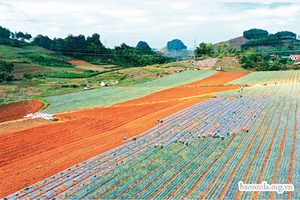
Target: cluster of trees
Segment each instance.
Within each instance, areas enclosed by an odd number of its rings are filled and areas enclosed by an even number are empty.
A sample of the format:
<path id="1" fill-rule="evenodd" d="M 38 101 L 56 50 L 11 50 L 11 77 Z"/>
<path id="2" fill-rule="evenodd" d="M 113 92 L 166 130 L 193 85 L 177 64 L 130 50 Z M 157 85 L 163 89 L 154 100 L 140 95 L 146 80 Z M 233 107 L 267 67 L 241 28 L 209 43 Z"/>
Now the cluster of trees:
<path id="1" fill-rule="evenodd" d="M 288 31 L 281 31 L 274 34 L 269 34 L 268 31 L 262 29 L 258 29 L 254 28 L 243 32 L 243 35 L 245 38 L 251 40 L 246 43 L 242 45 L 241 46 L 242 49 L 246 49 L 251 47 L 264 46 L 276 46 L 281 45 L 283 44 L 283 40 L 290 39 L 295 40 L 296 38 L 296 34 L 292 32 Z"/>
<path id="2" fill-rule="evenodd" d="M 1 60 L 0 61 L 0 82 L 4 81 L 8 81 L 12 79 L 13 75 L 12 77 L 11 73 L 14 69 L 14 67 L 13 63 L 8 62 Z"/>
<path id="3" fill-rule="evenodd" d="M 101 42 L 99 33 L 95 33 L 91 36 L 86 37 L 82 34 L 75 36 L 71 34 L 64 38 L 57 38 L 51 39 L 47 36 L 40 35 L 40 34 L 33 38 L 29 33 L 16 32 L 14 33 L 7 29 L 0 26 L 0 44 L 3 44 L 12 46 L 31 45 L 29 44 L 40 46 L 45 48 L 56 52 L 63 55 L 71 56 L 76 58 L 85 60 L 97 64 L 107 64 L 106 63 L 119 65 L 125 67 L 133 66 L 132 67 L 148 65 L 169 62 L 167 61 L 171 60 L 163 56 L 152 51 L 148 44 L 144 41 L 140 41 L 136 47 L 130 47 L 124 43 L 119 46 L 117 46 L 113 49 L 106 48 Z M 46 60 L 40 57 L 38 58 L 33 58 L 38 62 L 43 62 Z M 31 43 L 28 43 L 30 39 Z"/>
<path id="4" fill-rule="evenodd" d="M 135 48 L 127 45 L 124 43 L 119 46 L 115 47 L 114 51 L 112 52 L 113 54 L 112 59 L 116 59 L 114 60 L 120 65 L 127 67 L 133 66 L 133 67 L 149 65 L 154 64 L 162 64 L 167 62 L 171 60 L 168 58 L 151 51 L 151 48 L 140 48 L 140 46 Z"/>
<path id="5" fill-rule="evenodd" d="M 250 49 L 240 54 L 239 55 L 239 61 L 244 69 L 248 69 L 249 70 L 254 69 L 258 71 L 271 71 L 286 70 L 288 69 L 287 65 L 288 63 L 288 59 L 284 58 L 279 58 L 271 59 L 269 54 L 260 54 L 255 52 L 251 49 Z"/>
<path id="6" fill-rule="evenodd" d="M 201 42 L 197 48 L 196 46 L 195 53 L 195 57 L 203 57 L 201 58 L 210 57 L 221 57 L 225 55 L 232 54 L 236 54 L 240 52 L 233 49 L 229 49 L 226 42 L 223 42 L 219 43 L 215 48 L 212 43 L 207 43 Z"/>
<path id="7" fill-rule="evenodd" d="M 101 42 L 100 39 L 100 35 L 96 33 L 91 36 L 92 37 L 88 36 L 87 38 L 83 35 L 73 36 L 72 34 L 68 35 L 65 39 L 59 38 L 54 38 L 53 40 L 48 37 L 49 36 L 38 35 L 33 39 L 32 44 L 35 45 L 43 47 L 63 54 L 66 55 L 77 57 L 83 57 L 87 55 L 102 54 L 104 53 L 106 48 L 104 46 Z"/>
<path id="8" fill-rule="evenodd" d="M 119 46 L 117 46 L 113 49 L 106 48 L 100 41 L 100 34 L 95 33 L 90 37 L 89 35 L 87 38 L 83 35 L 76 36 L 70 35 L 64 39 L 60 38 L 55 38 L 52 40 L 46 36 L 39 35 L 34 38 L 32 44 L 40 46 L 60 53 L 64 55 L 70 56 L 81 59 L 86 60 L 93 63 L 103 63 L 116 64 L 125 67 L 131 67 L 141 66 L 159 63 L 164 63 L 168 61 L 167 58 L 153 52 L 147 43 L 143 41 L 139 42 L 136 47 L 129 46 L 124 43 Z"/>
<path id="9" fill-rule="evenodd" d="M 23 45 L 25 41 L 29 41 L 32 37 L 30 34 L 21 32 L 12 32 L 8 29 L 0 26 L 0 44 L 8 45 L 16 47 L 19 47 Z"/>
<path id="10" fill-rule="evenodd" d="M 212 56 L 214 55 L 214 51 L 212 43 L 207 43 L 201 42 L 203 43 L 200 43 L 198 47 L 195 50 L 195 56 L 198 57 L 208 56 Z"/>
<path id="11" fill-rule="evenodd" d="M 281 31 L 274 34 L 269 34 L 267 30 L 252 28 L 254 29 L 250 29 L 243 32 L 243 35 L 245 38 L 250 40 L 255 39 L 268 38 L 266 37 L 281 39 L 296 39 L 296 35 L 297 36 L 295 33 L 288 31 Z"/>

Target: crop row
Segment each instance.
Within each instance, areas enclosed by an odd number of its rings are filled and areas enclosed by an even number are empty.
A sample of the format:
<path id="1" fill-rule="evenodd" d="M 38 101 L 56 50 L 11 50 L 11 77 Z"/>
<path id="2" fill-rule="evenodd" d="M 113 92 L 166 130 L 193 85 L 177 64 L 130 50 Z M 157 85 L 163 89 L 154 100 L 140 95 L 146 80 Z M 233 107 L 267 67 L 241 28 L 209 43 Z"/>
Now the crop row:
<path id="1" fill-rule="evenodd" d="M 246 183 L 253 183 L 264 180 L 270 183 L 274 181 L 282 181 L 287 184 L 290 179 L 297 187 L 297 176 L 299 172 L 299 149 L 295 148 L 293 164 L 292 148 L 299 143 L 298 129 L 299 119 L 298 105 L 300 88 L 298 84 L 283 86 L 265 87 L 258 97 L 247 97 L 231 98 L 227 96 L 209 99 L 167 117 L 154 127 L 132 138 L 127 138 L 123 145 L 78 164 L 9 196 L 10 199 L 21 198 L 138 198 L 233 198 L 237 197 L 246 198 L 258 197 L 263 198 L 270 198 L 270 193 L 238 193 L 238 181 L 242 180 Z M 207 137 L 211 134 L 222 136 L 224 139 Z M 287 194 L 273 196 L 280 198 L 286 198 Z M 256 93 L 249 89 L 248 93 Z M 292 194 L 297 195 L 299 190 Z M 204 134 L 207 138 L 202 138 Z"/>
<path id="2" fill-rule="evenodd" d="M 33 197 L 38 197 L 42 192 L 50 197 L 54 196 L 62 191 L 66 190 L 72 186 L 72 191 L 76 191 L 76 187 L 80 189 L 82 184 L 81 180 L 87 180 L 93 176 L 99 177 L 111 170 L 116 168 L 140 155 L 147 150 L 156 147 L 161 144 L 164 146 L 180 140 L 186 144 L 192 143 L 196 139 L 199 134 L 203 134 L 207 131 L 215 132 L 221 135 L 227 135 L 228 131 L 235 128 L 236 132 L 240 132 L 243 126 L 247 126 L 251 122 L 250 117 L 254 121 L 256 117 L 246 114 L 246 113 L 262 105 L 264 100 L 253 98 L 246 99 L 216 98 L 212 98 L 166 118 L 163 123 L 159 124 L 152 129 L 136 137 L 136 142 L 130 137 L 127 143 L 120 147 L 110 151 L 96 159 L 92 159 L 83 164 L 55 175 L 32 186 L 27 188 L 23 193 L 25 195 L 37 191 L 41 191 L 38 195 Z M 242 109 L 245 105 L 249 105 L 249 110 Z M 238 114 L 243 117 L 238 118 Z M 88 185 L 86 182 L 83 186 Z M 68 190 L 70 195 L 71 190 Z"/>
<path id="3" fill-rule="evenodd" d="M 281 97 L 288 96 L 291 98 L 296 98 L 298 93 L 297 93 L 300 89 L 300 83 L 296 83 L 296 84 L 273 85 L 262 86 L 258 87 L 242 87 L 238 90 L 220 92 L 215 95 L 218 97 L 241 97 L 239 96 L 246 97 L 255 97 L 262 98 L 268 96 L 272 96 Z M 290 90 L 292 92 L 286 93 L 288 92 L 285 92 Z"/>
<path id="4" fill-rule="evenodd" d="M 298 70 L 291 70 L 289 71 L 268 71 L 258 72 L 254 72 L 248 75 L 230 82 L 227 84 L 247 84 L 251 85 L 262 84 L 282 84 L 299 83 L 300 81 L 300 71 Z"/>

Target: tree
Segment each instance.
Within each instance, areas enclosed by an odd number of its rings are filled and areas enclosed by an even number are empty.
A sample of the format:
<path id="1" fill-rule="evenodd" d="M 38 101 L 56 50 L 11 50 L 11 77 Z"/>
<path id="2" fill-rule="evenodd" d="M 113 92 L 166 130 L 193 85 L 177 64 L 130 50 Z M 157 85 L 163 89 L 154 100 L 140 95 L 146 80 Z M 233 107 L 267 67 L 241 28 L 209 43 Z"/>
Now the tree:
<path id="1" fill-rule="evenodd" d="M 0 62 L 0 72 L 3 72 L 8 74 L 12 72 L 14 70 L 14 66 L 13 63 L 3 61 L 2 59 Z"/>
<path id="2" fill-rule="evenodd" d="M 19 40 L 24 41 L 25 39 L 28 40 L 29 40 L 33 37 L 31 35 L 26 32 L 25 34 L 22 32 L 18 32 L 14 34 L 14 37 L 17 39 L 21 39 Z"/>
<path id="3" fill-rule="evenodd" d="M 281 32 L 278 32 L 274 35 L 278 38 L 281 39 L 296 39 L 296 34 L 292 32 L 288 31 L 279 31 Z"/>
<path id="4" fill-rule="evenodd" d="M 268 55 L 261 55 L 254 52 L 253 49 L 250 49 L 239 55 L 239 61 L 244 69 L 252 69 L 265 71 L 270 70 L 269 57 Z"/>
<path id="5" fill-rule="evenodd" d="M 32 44 L 37 45 L 43 47 L 47 49 L 50 49 L 50 44 L 51 46 L 52 41 L 48 36 L 44 36 L 40 34 L 36 36 L 32 42 Z"/>
<path id="6" fill-rule="evenodd" d="M 14 70 L 14 66 L 13 63 L 7 62 L 1 60 L 0 63 L 0 82 L 7 80 L 9 80 L 13 77 L 9 75 L 11 74 L 10 73 Z"/>
<path id="7" fill-rule="evenodd" d="M 187 45 L 186 47 L 183 42 L 181 40 L 177 39 L 173 39 L 173 40 L 168 42 L 167 45 L 168 52 L 169 51 L 179 51 L 185 49 L 187 49 Z"/>
<path id="8" fill-rule="evenodd" d="M 9 39 L 11 35 L 11 33 L 9 29 L 4 28 L 0 26 L 0 38 L 2 38 Z"/>
<path id="9" fill-rule="evenodd" d="M 221 55 L 224 53 L 224 50 L 227 46 L 226 42 L 221 42 L 218 48 L 218 54 Z"/>
<path id="10" fill-rule="evenodd" d="M 254 28 L 255 29 L 251 29 L 243 32 L 243 36 L 247 39 L 252 40 L 250 39 L 255 39 L 264 38 L 268 37 L 268 31 L 262 29 L 258 29 Z"/>
<path id="11" fill-rule="evenodd" d="M 196 57 L 200 57 L 206 55 L 210 55 L 210 56 L 214 54 L 213 46 L 212 43 L 206 43 L 202 42 L 202 44 L 201 42 L 197 48 L 196 47 L 195 53 Z"/>

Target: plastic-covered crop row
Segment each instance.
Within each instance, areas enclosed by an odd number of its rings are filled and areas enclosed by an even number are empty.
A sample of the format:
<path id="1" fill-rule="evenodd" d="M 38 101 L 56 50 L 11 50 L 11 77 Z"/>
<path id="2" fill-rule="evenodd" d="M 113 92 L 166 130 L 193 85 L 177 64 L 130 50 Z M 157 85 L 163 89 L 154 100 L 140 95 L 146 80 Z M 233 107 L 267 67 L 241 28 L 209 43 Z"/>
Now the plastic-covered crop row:
<path id="1" fill-rule="evenodd" d="M 171 144 L 175 141 L 181 141 L 187 145 L 191 143 L 196 139 L 198 135 L 209 131 L 214 132 L 219 131 L 218 135 L 227 135 L 228 128 L 238 127 L 240 129 L 235 132 L 240 132 L 241 128 L 249 124 L 249 119 L 255 120 L 251 114 L 247 115 L 245 111 L 241 112 L 241 118 L 237 120 L 238 114 L 234 119 L 232 110 L 244 110 L 245 105 L 249 107 L 249 111 L 264 104 L 262 100 L 257 98 L 213 98 L 202 102 L 168 117 L 163 119 L 163 123 L 160 123 L 155 127 L 136 136 L 136 141 L 129 137 L 127 142 L 123 145 L 74 166 L 35 184 L 23 190 L 13 194 L 9 197 L 29 197 L 28 195 L 36 197 L 44 197 L 49 198 L 56 197 L 60 197 L 64 198 L 74 194 L 87 187 L 108 172 L 115 169 L 136 158 L 151 149 Z M 216 124 L 223 119 L 223 121 L 217 127 Z"/>

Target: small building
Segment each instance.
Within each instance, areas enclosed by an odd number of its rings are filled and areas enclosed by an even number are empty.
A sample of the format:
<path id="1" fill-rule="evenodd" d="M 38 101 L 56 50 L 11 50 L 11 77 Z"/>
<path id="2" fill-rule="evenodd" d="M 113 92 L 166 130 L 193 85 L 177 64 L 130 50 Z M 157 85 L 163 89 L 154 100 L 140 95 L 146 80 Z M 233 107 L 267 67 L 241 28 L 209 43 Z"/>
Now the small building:
<path id="1" fill-rule="evenodd" d="M 274 59 L 278 58 L 278 55 L 272 54 L 270 54 L 270 58 L 273 59 Z"/>
<path id="2" fill-rule="evenodd" d="M 291 54 L 290 57 L 291 60 L 298 61 L 299 63 L 300 59 L 300 54 Z"/>
<path id="3" fill-rule="evenodd" d="M 103 87 L 108 86 L 108 83 L 106 82 L 101 82 L 100 86 L 101 85 Z"/>

